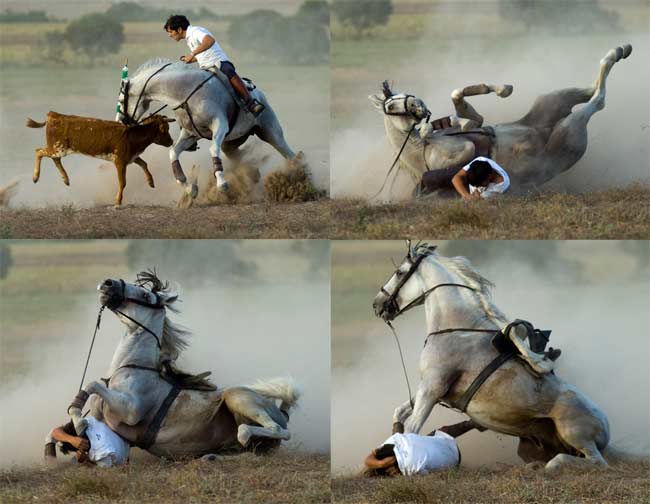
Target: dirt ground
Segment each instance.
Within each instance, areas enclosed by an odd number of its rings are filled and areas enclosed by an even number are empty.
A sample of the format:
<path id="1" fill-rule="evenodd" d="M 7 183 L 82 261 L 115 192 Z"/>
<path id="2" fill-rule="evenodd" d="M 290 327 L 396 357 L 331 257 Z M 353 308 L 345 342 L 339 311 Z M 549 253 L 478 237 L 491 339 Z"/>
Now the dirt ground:
<path id="1" fill-rule="evenodd" d="M 634 185 L 627 188 L 580 194 L 545 193 L 528 197 L 505 197 L 498 200 L 467 203 L 458 200 L 444 201 L 428 201 L 375 205 L 359 199 L 323 199 L 307 203 L 229 205 L 196 207 L 181 209 L 159 206 L 125 206 L 119 210 L 109 207 L 78 208 L 73 205 L 35 209 L 0 209 L 0 238 L 46 238 L 50 239 L 81 238 L 305 238 L 338 239 L 381 239 L 409 237 L 447 239 L 647 239 L 650 235 L 650 186 Z"/>
<path id="2" fill-rule="evenodd" d="M 295 453 L 282 450 L 272 455 L 260 456 L 249 454 L 227 457 L 213 462 L 193 461 L 163 461 L 142 453 L 141 460 L 133 460 L 129 466 L 107 469 L 80 467 L 67 461 L 38 467 L 9 469 L 0 471 L 0 502 L 47 502 L 51 503 L 88 502 L 109 502 L 132 503 L 153 502 L 210 502 L 217 503 L 248 502 L 283 503 L 315 503 L 330 502 L 329 455 Z"/>
<path id="3" fill-rule="evenodd" d="M 341 503 L 448 503 L 543 503 L 566 502 L 595 503 L 637 503 L 646 502 L 650 489 L 650 466 L 647 462 L 615 465 L 608 471 L 599 470 L 583 471 L 572 470 L 561 473 L 549 475 L 541 471 L 534 471 L 521 466 L 506 466 L 494 469 L 485 468 L 452 470 L 419 477 L 403 478 L 364 478 L 360 476 L 338 477 L 332 480 L 332 502 Z"/>

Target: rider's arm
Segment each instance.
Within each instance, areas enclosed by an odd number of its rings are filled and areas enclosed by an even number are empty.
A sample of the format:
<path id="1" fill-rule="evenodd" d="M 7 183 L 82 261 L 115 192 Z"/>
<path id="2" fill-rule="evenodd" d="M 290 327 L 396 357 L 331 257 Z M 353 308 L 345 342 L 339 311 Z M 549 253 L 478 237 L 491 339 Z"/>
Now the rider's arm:
<path id="1" fill-rule="evenodd" d="M 192 56 L 195 57 L 196 55 L 201 53 L 205 51 L 214 45 L 215 41 L 213 37 L 209 35 L 205 35 L 201 43 L 197 48 L 192 51 Z"/>
<path id="2" fill-rule="evenodd" d="M 66 442 L 72 445 L 75 449 L 84 451 L 88 451 L 90 449 L 90 445 L 87 439 L 78 436 L 74 436 L 67 433 L 64 429 L 65 426 L 61 426 L 54 429 L 51 434 L 53 439 L 58 442 Z"/>
<path id="3" fill-rule="evenodd" d="M 467 173 L 463 168 L 456 173 L 452 179 L 452 183 L 455 189 L 463 199 L 471 199 L 473 198 L 469 191 L 469 184 L 467 181 Z"/>

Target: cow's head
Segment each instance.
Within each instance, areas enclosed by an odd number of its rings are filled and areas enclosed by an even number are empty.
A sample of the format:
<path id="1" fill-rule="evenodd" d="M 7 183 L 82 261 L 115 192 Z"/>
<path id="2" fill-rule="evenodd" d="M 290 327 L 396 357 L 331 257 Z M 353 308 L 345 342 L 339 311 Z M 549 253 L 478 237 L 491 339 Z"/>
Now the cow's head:
<path id="1" fill-rule="evenodd" d="M 169 123 L 174 122 L 175 119 L 159 115 L 155 115 L 145 119 L 142 123 L 144 125 L 150 125 L 154 128 L 156 133 L 153 139 L 153 143 L 167 147 L 169 147 L 173 144 L 173 140 L 169 133 Z"/>

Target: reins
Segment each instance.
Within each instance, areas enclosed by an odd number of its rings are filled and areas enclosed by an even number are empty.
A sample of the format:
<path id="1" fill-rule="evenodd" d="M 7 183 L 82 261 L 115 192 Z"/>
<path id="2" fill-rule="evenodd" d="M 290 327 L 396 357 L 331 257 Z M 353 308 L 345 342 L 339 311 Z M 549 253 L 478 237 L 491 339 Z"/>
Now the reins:
<path id="1" fill-rule="evenodd" d="M 384 189 L 392 171 L 398 162 L 402 153 L 405 148 L 408 141 L 418 122 L 415 122 L 411 127 L 408 132 L 402 145 L 399 151 L 387 173 L 383 182 L 380 188 L 370 199 L 371 200 L 375 199 Z M 399 172 L 399 168 L 395 176 L 396 177 Z"/>
<path id="2" fill-rule="evenodd" d="M 105 306 L 101 306 L 98 313 L 97 318 L 96 325 L 93 336 L 91 342 L 84 369 L 79 389 L 81 392 L 88 366 L 96 335 L 100 327 L 101 321 L 101 317 Z"/>

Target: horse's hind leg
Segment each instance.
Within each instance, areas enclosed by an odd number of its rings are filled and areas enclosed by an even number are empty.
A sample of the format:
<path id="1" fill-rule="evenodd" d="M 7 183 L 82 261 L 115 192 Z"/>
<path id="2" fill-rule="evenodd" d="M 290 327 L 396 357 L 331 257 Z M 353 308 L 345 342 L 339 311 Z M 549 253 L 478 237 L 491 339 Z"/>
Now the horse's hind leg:
<path id="1" fill-rule="evenodd" d="M 265 142 L 269 143 L 273 147 L 286 159 L 291 160 L 295 159 L 296 155 L 284 138 L 284 134 L 275 114 L 271 114 L 271 110 L 267 109 L 269 119 L 262 125 L 256 129 L 256 133 L 259 138 Z"/>
<path id="2" fill-rule="evenodd" d="M 241 387 L 228 389 L 224 394 L 224 399 L 229 410 L 238 417 L 259 425 L 250 425 L 246 423 L 239 424 L 237 437 L 241 445 L 246 447 L 252 437 L 261 437 L 280 440 L 287 440 L 291 437 L 287 428 L 287 419 L 282 411 L 276 406 L 272 400 L 264 397 L 252 390 Z"/>
<path id="3" fill-rule="evenodd" d="M 482 126 L 484 119 L 465 98 L 471 96 L 484 95 L 494 92 L 499 96 L 504 98 L 510 95 L 513 89 L 511 85 L 497 86 L 493 85 L 479 84 L 466 87 L 462 89 L 456 89 L 452 92 L 451 97 L 456 113 L 457 119 L 466 119 L 464 121 L 459 121 L 459 125 L 462 122 L 462 130 L 467 130 L 474 129 Z"/>

